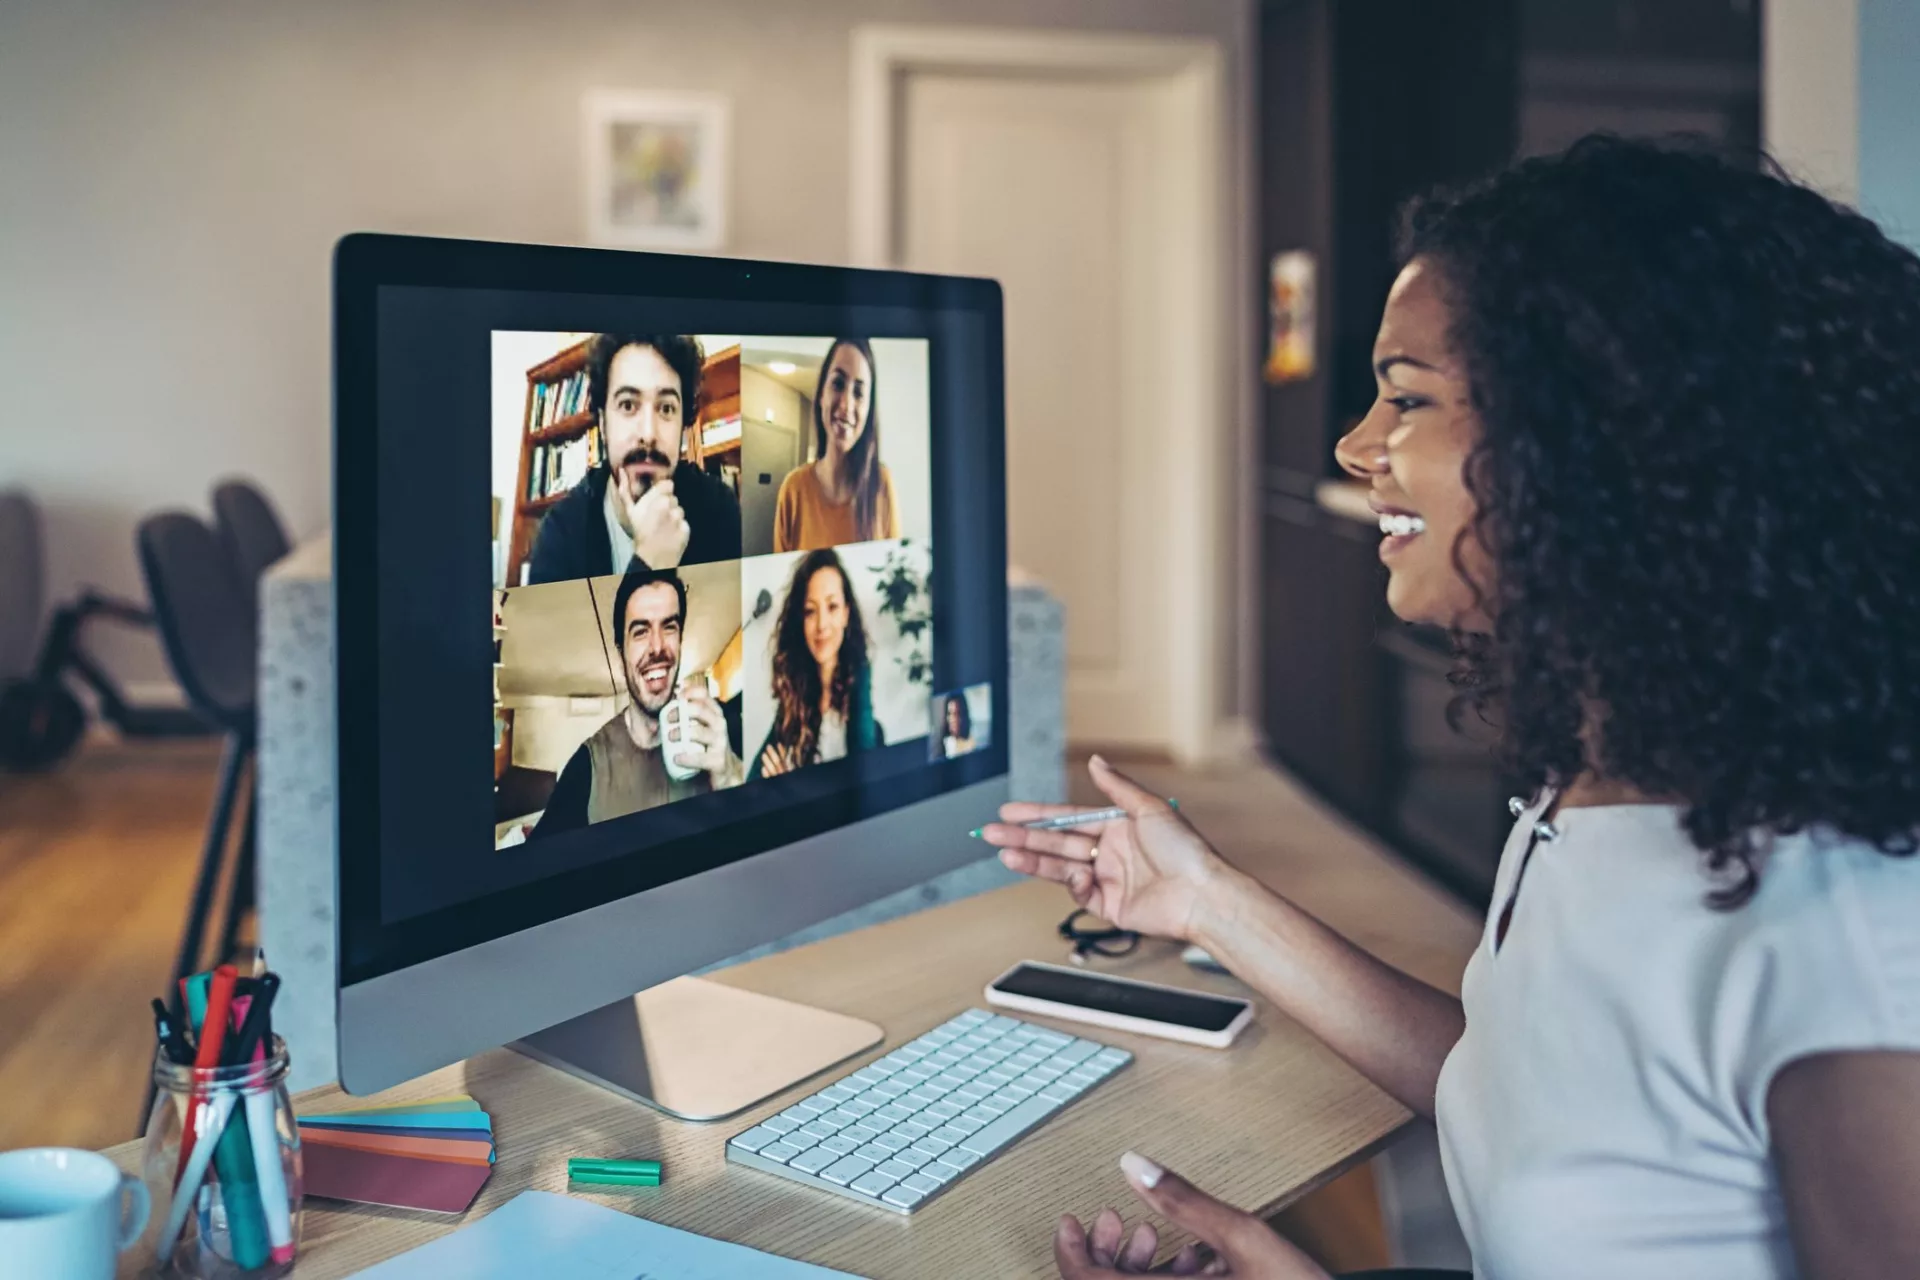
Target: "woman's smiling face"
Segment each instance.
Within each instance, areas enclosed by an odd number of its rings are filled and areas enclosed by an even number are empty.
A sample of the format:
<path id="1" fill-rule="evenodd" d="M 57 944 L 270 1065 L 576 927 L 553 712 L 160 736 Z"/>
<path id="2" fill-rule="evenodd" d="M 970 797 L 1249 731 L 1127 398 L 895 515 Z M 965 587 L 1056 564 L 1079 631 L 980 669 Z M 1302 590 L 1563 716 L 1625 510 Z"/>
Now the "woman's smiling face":
<path id="1" fill-rule="evenodd" d="M 1389 569 L 1388 605 L 1403 620 L 1474 631 L 1491 629 L 1482 601 L 1491 594 L 1491 558 L 1472 529 L 1477 507 L 1464 481 L 1466 463 L 1481 434 L 1466 374 L 1449 341 L 1449 314 L 1434 265 L 1416 259 L 1401 272 L 1390 291 L 1373 352 L 1378 397 L 1366 416 L 1336 445 L 1336 457 L 1347 472 L 1371 483 L 1370 504 L 1381 519 L 1380 557 Z"/>

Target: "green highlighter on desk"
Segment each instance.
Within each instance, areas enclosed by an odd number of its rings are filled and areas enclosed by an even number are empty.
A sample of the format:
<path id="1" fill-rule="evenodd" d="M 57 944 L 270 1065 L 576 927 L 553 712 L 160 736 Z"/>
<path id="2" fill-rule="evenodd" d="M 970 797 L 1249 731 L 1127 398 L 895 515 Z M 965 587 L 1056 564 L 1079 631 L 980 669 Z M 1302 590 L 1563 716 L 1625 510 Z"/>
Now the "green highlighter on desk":
<path id="1" fill-rule="evenodd" d="M 589 1185 L 628 1186 L 654 1187 L 660 1185 L 662 1173 L 661 1165 L 658 1161 L 581 1158 L 569 1158 L 568 1171 L 570 1182 Z"/>

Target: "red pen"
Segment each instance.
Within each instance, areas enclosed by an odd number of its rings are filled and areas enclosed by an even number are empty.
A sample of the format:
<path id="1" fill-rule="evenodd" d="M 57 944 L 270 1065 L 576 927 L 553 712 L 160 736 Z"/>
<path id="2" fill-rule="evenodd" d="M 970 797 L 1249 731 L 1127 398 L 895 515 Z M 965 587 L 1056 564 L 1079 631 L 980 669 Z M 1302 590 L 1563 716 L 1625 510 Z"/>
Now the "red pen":
<path id="1" fill-rule="evenodd" d="M 227 1033 L 234 986 L 238 976 L 234 965 L 224 964 L 214 968 L 209 988 L 207 1008 L 202 1024 L 194 1063 L 195 1083 L 199 1081 L 199 1073 L 219 1066 L 222 1050 Z M 198 1089 L 189 1094 L 186 1117 L 182 1133 L 176 1181 L 183 1175 L 195 1143 L 195 1127 L 202 1104 Z"/>

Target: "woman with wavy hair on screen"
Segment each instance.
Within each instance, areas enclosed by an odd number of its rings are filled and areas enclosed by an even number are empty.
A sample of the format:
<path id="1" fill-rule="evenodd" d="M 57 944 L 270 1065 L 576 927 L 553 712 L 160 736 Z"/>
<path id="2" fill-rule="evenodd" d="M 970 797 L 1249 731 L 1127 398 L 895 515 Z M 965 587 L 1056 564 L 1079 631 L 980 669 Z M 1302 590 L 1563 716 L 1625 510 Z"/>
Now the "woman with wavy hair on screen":
<path id="1" fill-rule="evenodd" d="M 776 720 L 750 769 L 749 778 L 773 776 L 883 744 L 885 736 L 874 718 L 871 703 L 871 672 L 864 623 L 845 568 L 835 551 L 826 548 L 805 555 L 794 571 L 775 629 L 772 680 Z"/>
<path id="2" fill-rule="evenodd" d="M 876 367 L 871 346 L 864 337 L 836 337 L 822 362 L 813 403 L 815 460 L 791 471 L 782 482 L 777 498 L 774 528 L 774 551 L 787 552 L 899 537 L 897 506 L 891 473 L 880 459 L 880 425 L 876 402 Z"/>
<path id="3" fill-rule="evenodd" d="M 1010 804 L 984 833 L 1014 870 L 1054 880 L 1111 925 L 1196 943 L 1411 1111 L 1436 1120 L 1447 1186 L 1479 1280 L 1702 1280 L 1920 1277 L 1920 730 L 1920 259 L 1863 216 L 1773 173 L 1676 146 L 1595 138 L 1413 206 L 1371 357 L 1378 398 L 1335 450 L 1380 517 L 1387 604 L 1402 619 L 1452 631 L 1468 695 L 1499 733 L 1506 772 L 1520 783 L 1485 925 L 1455 995 L 1393 968 L 1223 858 L 1182 814 L 1094 757 L 1091 779 L 1127 816 L 1080 831 L 1025 828 L 1052 806 Z M 1121 1169 L 1147 1205 L 1213 1247 L 1206 1274 L 1302 1280 L 1326 1273 L 1255 1216 L 1219 1202 L 1145 1155 L 1127 1154 Z M 1091 1222 L 1062 1218 L 1054 1242 L 1062 1274 L 1076 1280 L 1146 1269 L 1157 1249 L 1152 1225 L 1128 1235 L 1111 1209 Z"/>

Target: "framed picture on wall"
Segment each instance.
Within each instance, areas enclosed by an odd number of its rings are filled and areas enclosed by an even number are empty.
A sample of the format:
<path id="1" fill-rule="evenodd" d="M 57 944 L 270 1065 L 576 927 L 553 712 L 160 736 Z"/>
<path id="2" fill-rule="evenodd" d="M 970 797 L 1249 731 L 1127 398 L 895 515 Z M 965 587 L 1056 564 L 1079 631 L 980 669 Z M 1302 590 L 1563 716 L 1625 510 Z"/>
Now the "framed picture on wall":
<path id="1" fill-rule="evenodd" d="M 595 90 L 583 98 L 587 229 L 591 242 L 614 247 L 666 250 L 717 250 L 725 243 L 730 104 L 722 95 L 687 92 L 639 92 Z"/>

